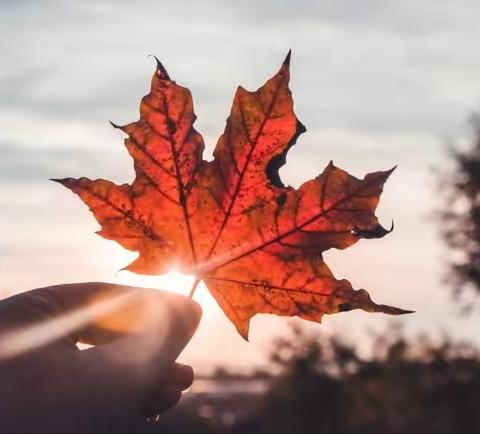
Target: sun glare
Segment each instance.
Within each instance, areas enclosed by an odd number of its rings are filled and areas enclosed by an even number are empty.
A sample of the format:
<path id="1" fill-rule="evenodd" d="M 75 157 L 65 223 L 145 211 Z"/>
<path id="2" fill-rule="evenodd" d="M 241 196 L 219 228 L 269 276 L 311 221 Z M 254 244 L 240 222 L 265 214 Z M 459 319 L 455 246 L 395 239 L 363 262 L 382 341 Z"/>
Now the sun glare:
<path id="1" fill-rule="evenodd" d="M 195 280 L 194 276 L 183 274 L 177 271 L 172 271 L 166 274 L 159 276 L 152 276 L 135 274 L 128 271 L 120 271 L 115 278 L 115 283 L 132 286 L 148 288 L 169 291 L 188 296 Z M 216 304 L 206 289 L 204 284 L 200 283 L 196 290 L 193 298 L 201 305 L 204 310 Z"/>
<path id="2" fill-rule="evenodd" d="M 115 279 L 117 283 L 134 286 L 165 290 L 185 295 L 188 295 L 190 289 L 194 281 L 194 276 L 185 275 L 176 271 L 172 271 L 167 274 L 156 276 L 143 275 L 132 273 L 128 271 L 120 271 Z"/>

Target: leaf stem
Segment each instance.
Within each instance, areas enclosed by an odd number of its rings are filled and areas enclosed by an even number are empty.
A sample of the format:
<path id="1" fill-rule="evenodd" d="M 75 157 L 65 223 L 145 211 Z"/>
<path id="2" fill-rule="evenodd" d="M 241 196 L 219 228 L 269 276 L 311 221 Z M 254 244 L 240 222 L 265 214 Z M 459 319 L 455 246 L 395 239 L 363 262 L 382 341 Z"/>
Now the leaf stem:
<path id="1" fill-rule="evenodd" d="M 196 278 L 192 285 L 191 290 L 190 288 L 189 298 L 193 298 L 193 296 L 200 281 L 198 278 Z"/>

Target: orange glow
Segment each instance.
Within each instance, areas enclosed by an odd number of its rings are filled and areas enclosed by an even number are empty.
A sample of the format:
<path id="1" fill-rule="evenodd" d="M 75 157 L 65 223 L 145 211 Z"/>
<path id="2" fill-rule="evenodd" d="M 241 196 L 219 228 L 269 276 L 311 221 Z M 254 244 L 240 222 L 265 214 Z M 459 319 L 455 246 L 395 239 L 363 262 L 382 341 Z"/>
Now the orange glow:
<path id="1" fill-rule="evenodd" d="M 114 283 L 138 287 L 149 288 L 174 292 L 183 295 L 188 296 L 191 288 L 195 280 L 194 276 L 183 274 L 177 271 L 172 271 L 160 276 L 141 275 L 126 271 L 120 271 L 116 277 Z M 194 299 L 201 305 L 203 310 L 207 311 L 215 308 L 215 301 L 208 293 L 202 281 L 195 292 Z"/>

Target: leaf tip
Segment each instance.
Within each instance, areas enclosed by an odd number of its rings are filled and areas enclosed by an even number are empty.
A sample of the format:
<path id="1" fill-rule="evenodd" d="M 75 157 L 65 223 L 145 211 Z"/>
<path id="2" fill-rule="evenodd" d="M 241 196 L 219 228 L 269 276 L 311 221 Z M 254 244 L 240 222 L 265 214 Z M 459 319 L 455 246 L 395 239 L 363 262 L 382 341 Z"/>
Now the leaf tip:
<path id="1" fill-rule="evenodd" d="M 303 123 L 299 120 L 297 118 L 296 128 L 296 132 L 295 139 L 299 137 L 299 136 L 307 131 L 307 129 Z"/>
<path id="2" fill-rule="evenodd" d="M 156 77 L 162 80 L 171 80 L 171 79 L 166 69 L 160 61 L 155 55 L 150 54 L 148 57 L 152 57 L 155 59 L 156 63 Z"/>
<path id="3" fill-rule="evenodd" d="M 49 180 L 62 185 L 67 186 L 68 180 L 70 178 L 49 178 Z"/>
<path id="4" fill-rule="evenodd" d="M 354 236 L 365 239 L 377 239 L 382 238 L 387 235 L 391 233 L 394 229 L 394 222 L 392 218 L 392 223 L 390 229 L 385 229 L 382 225 L 378 224 L 370 229 L 362 229 L 356 226 L 351 229 L 350 233 Z"/>
<path id="5" fill-rule="evenodd" d="M 128 265 L 125 266 L 116 271 L 115 276 L 117 277 L 119 273 L 123 271 L 127 271 L 129 270 Z M 96 234 L 100 235 L 101 236 L 102 236 L 101 231 L 97 231 Z"/>
<path id="6" fill-rule="evenodd" d="M 378 313 L 382 313 L 390 315 L 401 315 L 414 313 L 416 311 L 403 309 L 383 304 L 378 304 L 372 301 L 372 300 L 368 293 L 365 289 L 360 289 L 355 291 L 353 297 L 348 303 L 344 303 L 340 305 L 339 311 L 343 311 L 355 309 L 359 308 L 367 312 Z"/>
<path id="7" fill-rule="evenodd" d="M 126 127 L 117 124 L 110 120 L 109 121 L 109 122 L 112 127 L 116 129 L 120 129 L 120 130 L 124 131 L 124 128 Z"/>
<path id="8" fill-rule="evenodd" d="M 287 54 L 282 64 L 282 66 L 289 67 L 290 65 L 291 58 L 291 54 L 292 50 L 290 49 Z"/>
<path id="9" fill-rule="evenodd" d="M 390 170 L 387 170 L 386 173 L 385 171 L 387 178 L 397 169 L 398 165 L 393 166 Z"/>
<path id="10" fill-rule="evenodd" d="M 377 305 L 377 307 L 376 311 L 378 312 L 387 314 L 392 315 L 402 315 L 415 313 L 416 312 L 412 310 L 408 310 L 395 307 L 386 305 Z"/>
<path id="11" fill-rule="evenodd" d="M 247 342 L 249 342 L 249 320 L 245 321 L 242 321 L 240 324 L 236 323 L 235 325 L 238 332 L 243 339 Z"/>

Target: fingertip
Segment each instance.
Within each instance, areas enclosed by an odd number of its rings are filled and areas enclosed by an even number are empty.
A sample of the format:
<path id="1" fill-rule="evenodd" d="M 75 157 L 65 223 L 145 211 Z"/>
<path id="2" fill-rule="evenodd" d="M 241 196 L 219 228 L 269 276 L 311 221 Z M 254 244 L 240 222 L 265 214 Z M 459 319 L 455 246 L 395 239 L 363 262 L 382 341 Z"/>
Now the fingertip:
<path id="1" fill-rule="evenodd" d="M 193 368 L 189 365 L 179 363 L 175 363 L 172 368 L 170 374 L 170 379 L 172 383 L 176 386 L 178 386 L 181 390 L 185 390 L 189 388 L 193 383 L 194 379 L 194 372 Z"/>
<path id="2" fill-rule="evenodd" d="M 145 406 L 145 416 L 150 417 L 154 416 L 169 409 L 174 406 L 180 401 L 182 393 L 181 389 L 175 386 L 167 386 L 154 394 L 148 401 Z"/>
<path id="3" fill-rule="evenodd" d="M 181 329 L 189 335 L 196 330 L 200 321 L 202 314 L 202 308 L 196 301 L 184 296 L 176 294 L 171 294 L 169 298 L 169 304 L 172 310 L 175 314 L 176 319 L 181 325 Z"/>

